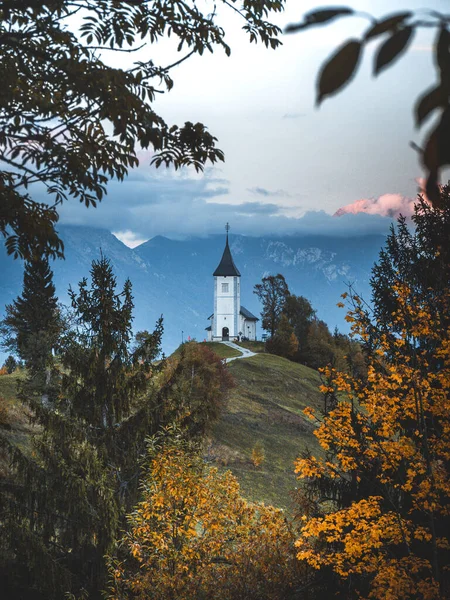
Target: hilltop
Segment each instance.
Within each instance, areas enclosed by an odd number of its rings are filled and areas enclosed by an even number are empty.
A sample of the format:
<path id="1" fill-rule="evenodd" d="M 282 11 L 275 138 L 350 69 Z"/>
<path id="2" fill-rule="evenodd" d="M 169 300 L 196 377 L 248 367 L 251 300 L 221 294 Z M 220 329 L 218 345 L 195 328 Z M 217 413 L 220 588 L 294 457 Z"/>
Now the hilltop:
<path id="1" fill-rule="evenodd" d="M 313 432 L 314 426 L 302 411 L 307 406 L 318 408 L 323 407 L 323 397 L 319 390 L 320 376 L 317 371 L 272 354 L 258 354 L 252 357 L 231 362 L 229 368 L 235 380 L 236 386 L 230 393 L 224 413 L 214 428 L 207 451 L 207 459 L 223 468 L 229 468 L 240 482 L 244 496 L 251 500 L 260 501 L 282 507 L 289 507 L 291 493 L 296 485 L 293 462 L 307 446 L 314 453 L 319 452 L 319 446 Z M 266 459 L 260 467 L 255 468 L 251 461 L 252 449 L 258 440 L 264 446 Z"/>

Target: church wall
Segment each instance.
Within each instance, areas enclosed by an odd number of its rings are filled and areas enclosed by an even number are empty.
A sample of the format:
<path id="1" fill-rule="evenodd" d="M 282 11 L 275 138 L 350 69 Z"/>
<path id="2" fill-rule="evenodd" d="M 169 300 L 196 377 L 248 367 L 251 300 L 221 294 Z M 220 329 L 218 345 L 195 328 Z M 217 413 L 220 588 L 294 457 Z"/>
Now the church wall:
<path id="1" fill-rule="evenodd" d="M 222 338 L 222 328 L 228 327 L 230 337 L 237 337 L 239 330 L 239 326 L 238 317 L 240 309 L 240 285 L 238 277 L 231 277 L 220 276 L 215 278 L 214 291 L 214 327 L 213 336 L 217 338 Z"/>
<path id="2" fill-rule="evenodd" d="M 247 338 L 252 341 L 256 341 L 256 321 L 248 320 L 240 314 L 240 327 L 239 331 L 242 331 L 242 336 Z"/>

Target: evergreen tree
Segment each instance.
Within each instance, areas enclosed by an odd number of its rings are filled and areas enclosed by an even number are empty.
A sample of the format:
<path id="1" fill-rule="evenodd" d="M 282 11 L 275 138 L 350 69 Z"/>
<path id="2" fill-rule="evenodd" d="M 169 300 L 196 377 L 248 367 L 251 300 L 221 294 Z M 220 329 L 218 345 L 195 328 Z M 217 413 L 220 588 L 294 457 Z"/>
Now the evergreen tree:
<path id="1" fill-rule="evenodd" d="M 433 208 L 419 196 L 412 219 L 415 226 L 414 230 L 410 229 L 405 218 L 399 217 L 396 229 L 392 227 L 378 262 L 373 269 L 371 282 L 374 317 L 378 328 L 388 331 L 396 328 L 394 317 L 401 305 L 397 287 L 399 283 L 407 286 L 411 294 L 419 296 L 432 313 L 441 310 L 443 297 L 450 286 L 450 184 L 441 188 L 442 208 L 438 209 Z M 435 344 L 427 340 L 427 336 L 421 336 L 420 341 L 421 348 L 428 348 L 430 366 L 440 367 L 434 352 Z M 450 314 L 441 314 L 444 324 L 450 324 Z M 368 340 L 368 346 L 371 346 L 372 334 Z"/>
<path id="2" fill-rule="evenodd" d="M 104 556 L 112 547 L 120 527 L 124 525 L 124 514 L 136 500 L 140 457 L 146 435 L 155 431 L 159 423 L 158 409 L 164 402 L 163 398 L 147 392 L 162 334 L 162 319 L 158 321 L 155 332 L 145 337 L 134 353 L 129 350 L 133 305 L 130 281 L 126 282 L 121 292 L 116 291 L 116 281 L 109 260 L 102 258 L 92 264 L 90 288 L 86 279 L 80 283 L 78 292 L 70 291 L 76 326 L 67 334 L 62 346 L 61 359 L 63 367 L 59 392 L 52 406 L 41 404 L 31 390 L 25 398 L 41 428 L 33 442 L 33 457 L 10 444 L 6 438 L 1 438 L 2 446 L 12 454 L 16 467 L 9 486 L 5 486 L 0 496 L 2 516 L 0 539 L 0 577 L 5 580 L 11 598 L 21 586 L 28 590 L 24 597 L 32 597 L 30 589 L 37 595 L 32 598 L 61 599 L 66 592 L 81 593 L 83 589 L 89 591 L 91 598 L 99 597 L 104 581 Z"/>
<path id="3" fill-rule="evenodd" d="M 53 275 L 46 256 L 39 256 L 25 263 L 22 294 L 11 304 L 6 306 L 6 316 L 2 322 L 0 331 L 3 337 L 3 345 L 23 360 L 28 369 L 34 372 L 45 371 L 53 350 L 56 346 L 60 330 L 60 324 L 53 280 Z"/>
<path id="4" fill-rule="evenodd" d="M 4 363 L 3 367 L 6 368 L 8 374 L 9 374 L 13 373 L 16 369 L 18 365 L 17 361 L 12 355 L 8 356 Z"/>

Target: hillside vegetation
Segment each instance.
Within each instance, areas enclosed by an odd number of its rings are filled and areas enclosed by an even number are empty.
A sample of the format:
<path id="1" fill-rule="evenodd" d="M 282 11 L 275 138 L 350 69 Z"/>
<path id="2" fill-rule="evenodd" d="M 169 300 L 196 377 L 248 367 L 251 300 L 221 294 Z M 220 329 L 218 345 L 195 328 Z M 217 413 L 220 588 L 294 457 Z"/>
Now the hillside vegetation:
<path id="1" fill-rule="evenodd" d="M 303 413 L 305 406 L 322 407 L 323 397 L 319 390 L 320 376 L 317 371 L 280 357 L 268 354 L 259 354 L 250 358 L 230 362 L 229 367 L 237 385 L 230 393 L 224 413 L 214 428 L 207 454 L 208 459 L 224 468 L 229 468 L 238 479 L 245 497 L 286 508 L 290 507 L 290 494 L 296 486 L 293 462 L 307 446 L 314 453 L 319 453 L 319 446 L 313 432 L 314 426 Z M 257 441 L 263 445 L 266 460 L 258 467 L 252 464 L 252 451 Z"/>
<path id="2" fill-rule="evenodd" d="M 215 426 L 207 447 L 207 459 L 223 469 L 228 468 L 236 475 L 242 487 L 243 495 L 251 500 L 261 501 L 285 508 L 290 506 L 290 494 L 297 485 L 292 463 L 307 446 L 315 453 L 319 451 L 317 441 L 313 434 L 313 425 L 302 412 L 306 406 L 321 407 L 322 397 L 318 389 L 320 377 L 316 371 L 271 354 L 259 354 L 253 357 L 231 362 L 228 367 L 235 380 L 236 386 L 230 393 L 223 415 Z M 4 427 L 8 428 L 7 437 L 23 448 L 28 445 L 28 437 L 31 431 L 27 412 L 16 398 L 17 378 L 23 376 L 18 370 L 15 374 L 0 376 L 0 392 L 6 412 Z M 252 451 L 257 441 L 262 444 L 265 454 L 265 461 L 257 469 L 252 462 Z M 213 350 L 223 357 L 237 354 L 231 347 L 215 342 Z"/>

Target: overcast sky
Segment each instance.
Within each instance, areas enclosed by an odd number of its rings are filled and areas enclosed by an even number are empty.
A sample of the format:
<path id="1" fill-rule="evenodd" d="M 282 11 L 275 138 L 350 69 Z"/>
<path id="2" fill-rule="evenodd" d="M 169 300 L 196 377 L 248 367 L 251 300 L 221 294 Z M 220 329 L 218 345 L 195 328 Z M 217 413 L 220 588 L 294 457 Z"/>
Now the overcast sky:
<path id="1" fill-rule="evenodd" d="M 188 170 L 177 172 L 149 167 L 150 155 L 142 152 L 140 166 L 122 183 L 112 182 L 108 188 L 108 195 L 98 208 L 89 210 L 70 201 L 61 209 L 61 222 L 105 226 L 130 246 L 159 234 L 174 237 L 222 232 L 226 221 L 230 222 L 232 232 L 252 235 L 301 231 L 344 231 L 346 227 L 360 227 L 361 232 L 384 229 L 387 218 L 381 219 L 376 213 L 391 216 L 400 210 L 407 213 L 418 189 L 417 179 L 423 176 L 415 152 L 408 146 L 411 139 L 420 144 L 426 130 L 418 132 L 413 128 L 413 100 L 434 81 L 435 75 L 431 52 L 433 33 L 428 31 L 417 33 L 407 55 L 375 80 L 371 75 L 374 44 L 368 48 L 356 78 L 341 94 L 325 101 L 319 110 L 315 108 L 315 86 L 317 73 L 323 61 L 347 38 L 361 36 L 368 23 L 360 18 L 350 18 L 302 33 L 282 36 L 283 46 L 275 51 L 249 44 L 232 14 L 224 13 L 224 23 L 232 53 L 228 59 L 220 49 L 213 55 L 192 58 L 171 73 L 176 85 L 170 93 L 159 98 L 155 108 L 169 122 L 202 121 L 219 140 L 218 145 L 225 153 L 227 161 L 198 175 Z M 448 12 L 448 0 L 437 0 L 400 2 L 396 0 L 352 0 L 351 6 L 378 16 L 399 10 L 427 7 Z M 307 0 L 288 0 L 286 11 L 274 20 L 281 26 L 301 20 L 304 13 L 322 4 Z M 373 215 L 332 217 L 339 212 L 364 212 Z M 163 55 L 171 50 L 163 45 L 145 52 Z M 121 55 L 114 60 L 130 60 Z"/>

